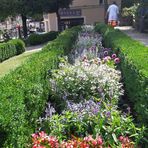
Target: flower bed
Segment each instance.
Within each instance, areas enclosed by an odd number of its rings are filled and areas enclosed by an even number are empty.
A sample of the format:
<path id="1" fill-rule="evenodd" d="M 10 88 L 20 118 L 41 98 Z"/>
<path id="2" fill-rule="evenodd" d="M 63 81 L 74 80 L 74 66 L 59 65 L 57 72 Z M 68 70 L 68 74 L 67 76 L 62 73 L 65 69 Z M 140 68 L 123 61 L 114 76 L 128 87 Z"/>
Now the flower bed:
<path id="1" fill-rule="evenodd" d="M 112 147 L 112 148 L 121 146 L 131 148 L 138 145 L 139 142 L 143 135 L 144 128 L 137 128 L 134 124 L 132 119 L 129 113 L 123 114 L 117 110 L 118 106 L 117 105 L 121 95 L 123 94 L 122 85 L 120 81 L 121 76 L 119 71 L 116 70 L 116 67 L 120 60 L 117 56 L 111 49 L 107 49 L 102 46 L 102 37 L 98 34 L 94 32 L 92 26 L 88 27 L 83 27 L 83 31 L 79 33 L 78 39 L 71 52 L 72 55 L 69 56 L 69 60 L 73 62 L 73 65 L 69 64 L 67 58 L 60 58 L 59 69 L 50 71 L 49 76 L 49 83 L 51 90 L 51 94 L 48 106 L 45 111 L 45 116 L 39 118 L 38 123 L 39 131 L 31 136 L 33 139 L 32 144 L 33 148 L 45 147 L 43 148 L 49 147 L 68 148 L 72 147 L 79 148 L 93 148 Z M 44 130 L 47 134 L 42 131 Z"/>

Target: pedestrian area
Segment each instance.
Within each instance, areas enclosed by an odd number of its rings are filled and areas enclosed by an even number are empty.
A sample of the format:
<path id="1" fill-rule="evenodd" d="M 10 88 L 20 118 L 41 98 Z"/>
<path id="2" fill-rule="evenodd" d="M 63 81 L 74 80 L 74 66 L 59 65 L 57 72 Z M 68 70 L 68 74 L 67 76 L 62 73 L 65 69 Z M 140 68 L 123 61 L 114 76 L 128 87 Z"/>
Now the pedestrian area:
<path id="1" fill-rule="evenodd" d="M 115 28 L 118 29 L 122 31 L 128 35 L 129 36 L 136 40 L 140 41 L 141 43 L 147 46 L 148 46 L 148 33 L 141 33 L 137 31 L 133 28 L 130 26 L 120 26 Z"/>

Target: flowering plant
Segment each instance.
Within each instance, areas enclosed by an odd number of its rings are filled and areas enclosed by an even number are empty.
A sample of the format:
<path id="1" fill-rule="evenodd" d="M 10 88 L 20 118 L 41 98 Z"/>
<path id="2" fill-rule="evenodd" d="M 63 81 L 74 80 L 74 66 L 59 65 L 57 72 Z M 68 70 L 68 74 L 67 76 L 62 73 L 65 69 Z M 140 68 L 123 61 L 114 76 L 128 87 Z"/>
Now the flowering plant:
<path id="1" fill-rule="evenodd" d="M 56 137 L 50 136 L 48 135 L 43 131 L 40 132 L 35 134 L 32 134 L 32 148 L 104 148 L 105 146 L 105 140 L 104 142 L 101 136 L 96 136 L 96 138 L 93 138 L 92 135 L 87 136 L 83 138 L 79 138 L 74 136 L 71 137 L 73 138 L 67 141 L 63 141 L 59 142 Z M 117 140 L 118 144 L 119 147 L 120 146 L 123 148 L 134 148 L 134 144 L 133 143 L 129 137 L 120 136 Z M 116 146 L 118 146 L 114 142 L 113 147 Z M 108 147 L 111 147 L 109 144 Z"/>
<path id="2" fill-rule="evenodd" d="M 32 148 L 49 148 L 47 147 L 52 148 L 59 148 L 59 144 L 57 139 L 55 137 L 49 136 L 43 131 L 41 131 L 41 132 L 33 134 L 32 135 L 32 140 L 33 144 Z"/>
<path id="3" fill-rule="evenodd" d="M 86 60 L 79 62 L 75 63 L 75 65 L 71 65 L 67 63 L 60 64 L 60 67 L 61 66 L 59 70 L 53 71 L 52 76 L 50 80 L 51 87 L 53 92 L 59 95 L 59 97 L 66 99 L 71 99 L 69 100 L 77 101 L 77 99 L 86 99 L 90 98 L 94 96 L 98 98 L 102 98 L 112 100 L 110 99 L 118 100 L 119 96 L 123 94 L 122 85 L 119 81 L 120 81 L 120 72 L 112 68 L 111 68 L 105 64 L 101 64 L 100 59 L 94 59 L 90 60 Z"/>

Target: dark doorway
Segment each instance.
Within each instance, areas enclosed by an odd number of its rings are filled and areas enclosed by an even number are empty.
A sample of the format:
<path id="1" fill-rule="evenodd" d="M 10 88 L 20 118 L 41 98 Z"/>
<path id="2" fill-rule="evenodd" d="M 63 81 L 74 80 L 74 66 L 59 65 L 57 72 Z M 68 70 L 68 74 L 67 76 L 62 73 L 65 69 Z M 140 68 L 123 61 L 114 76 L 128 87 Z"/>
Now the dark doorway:
<path id="1" fill-rule="evenodd" d="M 84 23 L 84 18 L 69 18 L 65 19 L 61 19 L 60 23 L 62 23 L 60 25 L 61 31 L 65 30 L 66 28 L 70 28 L 74 26 L 81 25 L 85 24 Z"/>

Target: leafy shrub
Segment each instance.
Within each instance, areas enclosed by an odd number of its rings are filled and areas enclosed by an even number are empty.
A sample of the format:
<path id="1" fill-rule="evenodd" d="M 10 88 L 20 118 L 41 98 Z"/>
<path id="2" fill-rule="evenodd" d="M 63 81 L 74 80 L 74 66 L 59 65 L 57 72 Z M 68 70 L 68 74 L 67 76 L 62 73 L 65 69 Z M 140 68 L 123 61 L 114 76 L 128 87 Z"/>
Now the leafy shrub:
<path id="1" fill-rule="evenodd" d="M 10 40 L 9 42 L 5 43 L 0 43 L 0 62 L 1 62 L 13 56 L 23 53 L 25 50 L 25 46 L 23 41 L 19 39 L 14 39 L 16 40 Z"/>
<path id="2" fill-rule="evenodd" d="M 5 134 L 2 136 L 0 135 L 0 147 L 26 147 L 26 142 L 27 144 L 29 137 L 27 136 L 34 132 L 36 126 L 35 122 L 41 115 L 45 109 L 45 105 L 47 101 L 48 97 L 49 89 L 47 80 L 47 76 L 48 70 L 57 67 L 57 62 L 58 64 L 57 57 L 62 54 L 63 54 L 63 50 L 59 50 L 60 48 L 57 40 L 57 44 L 55 44 L 53 50 L 50 44 L 44 47 L 44 50 L 31 56 L 31 58 L 23 65 L 0 80 L 0 101 L 1 99 L 0 108 L 0 131 Z M 72 46 L 73 41 L 69 44 L 70 38 L 63 43 L 63 47 L 67 48 L 67 44 Z M 71 34 L 71 30 L 67 30 L 65 34 L 67 38 L 73 37 Z M 72 29 L 73 35 L 78 30 Z M 76 36 L 72 39 L 76 41 Z M 65 35 L 62 35 L 63 40 Z"/>
<path id="3" fill-rule="evenodd" d="M 17 53 L 15 54 L 18 55 L 24 52 L 25 50 L 25 44 L 22 40 L 18 39 L 13 39 L 15 40 L 10 40 L 9 42 L 15 45 Z"/>
<path id="4" fill-rule="evenodd" d="M 115 52 L 119 53 L 119 55 L 122 61 L 120 66 L 123 76 L 128 99 L 133 103 L 137 117 L 139 121 L 142 121 L 142 123 L 148 123 L 148 106 L 147 108 L 148 100 L 148 73 L 148 63 L 147 59 L 148 55 L 148 47 L 146 47 L 137 41 L 134 40 L 129 37 L 120 31 L 119 30 L 115 30 L 103 24 L 97 24 L 95 30 L 102 33 L 104 37 L 104 42 L 107 47 L 111 47 L 117 51 Z"/>
<path id="5" fill-rule="evenodd" d="M 53 31 L 43 34 L 36 34 L 34 33 L 29 36 L 25 42 L 27 43 L 25 44 L 32 45 L 37 45 L 45 43 L 49 41 L 52 41 L 53 40 L 58 36 L 59 32 Z"/>
<path id="6" fill-rule="evenodd" d="M 66 55 L 69 54 L 72 48 L 72 46 L 70 45 L 74 44 L 78 36 L 79 31 L 80 33 L 81 27 L 79 26 L 75 26 L 77 27 L 74 27 L 70 29 L 68 29 L 61 33 L 59 37 L 55 40 L 53 42 L 49 43 L 49 48 L 46 49 L 57 49 L 57 45 L 58 47 L 58 49 L 64 50 L 64 54 Z"/>

